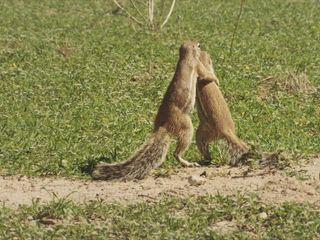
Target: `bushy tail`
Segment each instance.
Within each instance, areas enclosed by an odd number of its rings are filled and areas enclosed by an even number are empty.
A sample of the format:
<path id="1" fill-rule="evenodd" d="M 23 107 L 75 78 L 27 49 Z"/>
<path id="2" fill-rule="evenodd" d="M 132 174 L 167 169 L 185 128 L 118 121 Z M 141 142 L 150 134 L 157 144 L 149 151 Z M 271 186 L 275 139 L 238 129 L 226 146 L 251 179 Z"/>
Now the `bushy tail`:
<path id="1" fill-rule="evenodd" d="M 92 174 L 92 178 L 96 180 L 106 180 L 119 179 L 123 180 L 140 179 L 144 178 L 151 170 L 161 165 L 167 153 L 170 138 L 166 130 L 160 127 L 156 132 L 154 132 L 151 136 L 142 146 L 135 154 L 125 161 L 120 163 L 116 164 L 99 163 L 95 168 Z"/>

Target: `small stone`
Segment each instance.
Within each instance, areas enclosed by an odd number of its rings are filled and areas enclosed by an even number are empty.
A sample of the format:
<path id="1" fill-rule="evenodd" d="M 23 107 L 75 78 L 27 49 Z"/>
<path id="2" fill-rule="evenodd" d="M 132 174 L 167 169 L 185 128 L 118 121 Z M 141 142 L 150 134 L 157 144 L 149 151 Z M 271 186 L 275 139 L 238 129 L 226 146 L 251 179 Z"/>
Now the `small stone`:
<path id="1" fill-rule="evenodd" d="M 268 217 L 267 213 L 263 212 L 262 211 L 259 215 L 259 218 L 264 219 L 266 219 Z"/>
<path id="2" fill-rule="evenodd" d="M 203 177 L 198 176 L 196 175 L 192 175 L 194 176 L 189 176 L 188 178 L 188 182 L 189 182 L 191 186 L 199 186 L 205 183 L 206 181 L 207 180 Z"/>

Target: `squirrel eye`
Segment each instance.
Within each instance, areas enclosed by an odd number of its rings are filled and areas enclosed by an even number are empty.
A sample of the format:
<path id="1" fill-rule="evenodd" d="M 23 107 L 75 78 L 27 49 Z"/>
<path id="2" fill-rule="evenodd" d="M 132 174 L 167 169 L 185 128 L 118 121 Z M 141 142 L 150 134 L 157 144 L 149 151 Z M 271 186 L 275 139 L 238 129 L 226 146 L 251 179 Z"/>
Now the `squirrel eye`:
<path id="1" fill-rule="evenodd" d="M 200 43 L 199 44 L 198 42 L 197 47 L 200 48 Z"/>

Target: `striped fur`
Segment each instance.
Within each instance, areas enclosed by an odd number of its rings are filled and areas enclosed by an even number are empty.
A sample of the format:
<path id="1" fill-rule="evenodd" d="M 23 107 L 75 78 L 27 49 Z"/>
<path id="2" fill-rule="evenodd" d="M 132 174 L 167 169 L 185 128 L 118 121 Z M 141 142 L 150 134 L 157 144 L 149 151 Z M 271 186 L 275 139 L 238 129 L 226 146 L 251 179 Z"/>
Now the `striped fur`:
<path id="1" fill-rule="evenodd" d="M 164 160 L 167 153 L 168 148 L 170 139 L 168 134 L 165 129 L 159 128 L 140 148 L 135 154 L 125 161 L 117 164 L 112 164 L 102 163 L 98 164 L 92 174 L 92 178 L 96 180 L 111 180 L 115 179 L 124 180 L 141 179 L 145 177 L 151 170 L 161 165 Z"/>

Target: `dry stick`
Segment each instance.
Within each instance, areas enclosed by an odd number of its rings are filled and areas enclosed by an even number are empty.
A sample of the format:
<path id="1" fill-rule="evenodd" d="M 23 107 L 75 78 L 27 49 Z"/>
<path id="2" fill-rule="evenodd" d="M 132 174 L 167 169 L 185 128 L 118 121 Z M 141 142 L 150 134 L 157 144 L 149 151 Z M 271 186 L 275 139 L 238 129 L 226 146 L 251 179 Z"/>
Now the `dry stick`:
<path id="1" fill-rule="evenodd" d="M 139 2 L 137 3 L 142 4 L 146 7 L 148 6 L 148 3 L 145 3 L 145 1 L 140 1 L 136 0 L 136 2 Z"/>
<path id="2" fill-rule="evenodd" d="M 139 9 L 136 5 L 133 0 L 130 0 L 130 2 L 134 8 L 138 13 L 144 20 L 145 22 L 146 19 L 145 18 Z"/>
<path id="3" fill-rule="evenodd" d="M 241 16 L 242 15 L 244 2 L 246 0 L 241 0 L 240 4 L 240 8 L 239 13 L 237 19 L 237 20 L 233 33 L 231 42 L 230 47 L 229 54 L 229 58 L 232 54 L 232 50 L 235 36 L 235 35 L 238 28 Z"/>
<path id="4" fill-rule="evenodd" d="M 154 0 L 150 0 L 148 1 L 149 3 L 149 19 L 151 27 L 153 27 L 153 23 L 154 11 Z"/>
<path id="5" fill-rule="evenodd" d="M 129 18 L 130 18 L 140 25 L 143 25 L 143 23 L 138 20 L 127 11 L 115 0 L 113 0 L 116 5 L 127 14 Z"/>
<path id="6" fill-rule="evenodd" d="M 170 17 L 173 11 L 175 4 L 176 0 L 173 0 L 168 14 L 165 20 L 160 27 L 161 30 L 162 28 L 165 24 L 166 24 Z"/>

